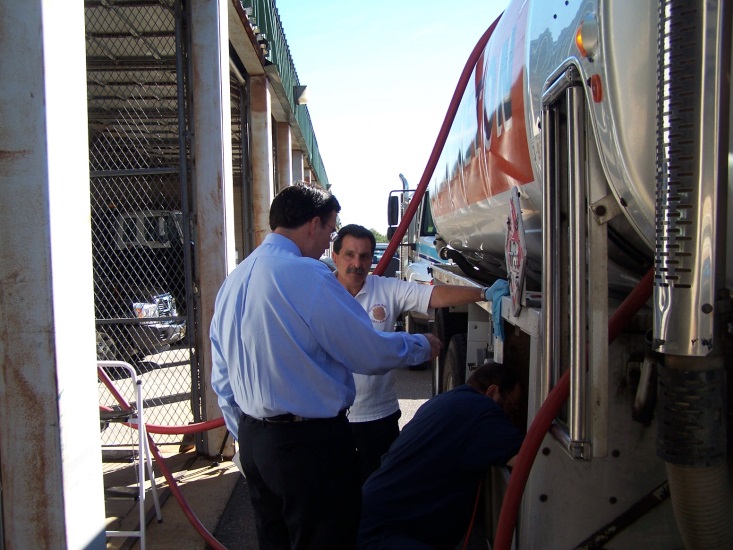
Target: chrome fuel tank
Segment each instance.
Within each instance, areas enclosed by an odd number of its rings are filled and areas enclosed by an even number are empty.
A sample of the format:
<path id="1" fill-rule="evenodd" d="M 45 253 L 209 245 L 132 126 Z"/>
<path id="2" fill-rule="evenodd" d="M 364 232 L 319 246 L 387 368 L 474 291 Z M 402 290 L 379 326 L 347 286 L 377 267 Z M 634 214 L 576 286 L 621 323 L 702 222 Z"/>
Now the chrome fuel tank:
<path id="1" fill-rule="evenodd" d="M 519 188 L 530 273 L 538 270 L 541 253 L 542 149 L 540 125 L 543 93 L 552 74 L 560 67 L 575 64 L 583 80 L 587 104 L 586 131 L 599 152 L 596 158 L 623 213 L 614 223 L 618 241 L 629 256 L 651 258 L 654 244 L 657 2 L 632 0 L 565 2 L 564 1 L 513 1 L 506 10 L 477 63 L 430 184 L 431 207 L 439 234 L 446 242 L 475 261 L 503 265 L 510 192 L 513 187 Z M 579 48 L 579 32 L 586 50 Z"/>

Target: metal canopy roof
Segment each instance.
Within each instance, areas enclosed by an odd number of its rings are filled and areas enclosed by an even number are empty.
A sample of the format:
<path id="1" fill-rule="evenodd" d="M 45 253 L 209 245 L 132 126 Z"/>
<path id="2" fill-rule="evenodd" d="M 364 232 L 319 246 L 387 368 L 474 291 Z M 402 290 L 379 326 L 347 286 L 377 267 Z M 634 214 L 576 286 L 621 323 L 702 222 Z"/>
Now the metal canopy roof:
<path id="1" fill-rule="evenodd" d="M 85 2 L 87 62 L 87 87 L 91 170 L 170 168 L 177 168 L 179 163 L 179 133 L 178 84 L 176 64 L 176 29 L 174 0 L 112 2 L 107 0 Z M 106 153 L 95 155 L 95 148 Z"/>

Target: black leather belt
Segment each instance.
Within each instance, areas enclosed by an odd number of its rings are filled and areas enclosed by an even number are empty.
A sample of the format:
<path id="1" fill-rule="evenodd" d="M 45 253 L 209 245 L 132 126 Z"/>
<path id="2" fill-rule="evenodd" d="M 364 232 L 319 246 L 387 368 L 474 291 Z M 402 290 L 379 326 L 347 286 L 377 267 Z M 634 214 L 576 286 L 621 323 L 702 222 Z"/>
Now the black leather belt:
<path id="1" fill-rule="evenodd" d="M 261 419 L 263 422 L 274 423 L 287 423 L 302 422 L 321 421 L 332 420 L 346 417 L 348 409 L 342 409 L 337 416 L 325 418 L 308 418 L 292 414 L 293 413 L 287 413 Z"/>

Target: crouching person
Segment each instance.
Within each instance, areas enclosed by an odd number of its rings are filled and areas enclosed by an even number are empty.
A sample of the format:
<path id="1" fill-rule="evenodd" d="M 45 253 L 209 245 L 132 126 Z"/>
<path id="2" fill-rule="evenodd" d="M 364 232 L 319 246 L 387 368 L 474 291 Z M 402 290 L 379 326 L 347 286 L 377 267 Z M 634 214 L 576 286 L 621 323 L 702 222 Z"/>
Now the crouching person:
<path id="1" fill-rule="evenodd" d="M 417 549 L 454 549 L 468 526 L 477 489 L 488 467 L 506 465 L 518 451 L 524 436 L 508 417 L 520 403 L 522 389 L 517 372 L 509 366 L 492 363 L 479 367 L 470 377 L 466 384 L 431 399 L 418 410 L 415 416 L 404 428 L 382 460 L 381 467 L 367 480 L 362 490 L 362 513 L 357 546 L 359 550 L 382 549 L 408 550 Z"/>

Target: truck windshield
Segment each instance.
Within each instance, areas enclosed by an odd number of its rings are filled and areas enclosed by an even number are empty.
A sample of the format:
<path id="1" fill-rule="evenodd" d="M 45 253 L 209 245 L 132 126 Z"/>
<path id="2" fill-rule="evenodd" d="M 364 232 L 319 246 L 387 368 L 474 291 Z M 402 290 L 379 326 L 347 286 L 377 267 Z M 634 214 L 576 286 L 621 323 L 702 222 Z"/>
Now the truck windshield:
<path id="1" fill-rule="evenodd" d="M 421 225 L 420 223 L 421 231 L 421 236 L 434 236 L 436 233 L 435 225 L 433 219 L 430 204 L 427 193 L 423 202 Z"/>

